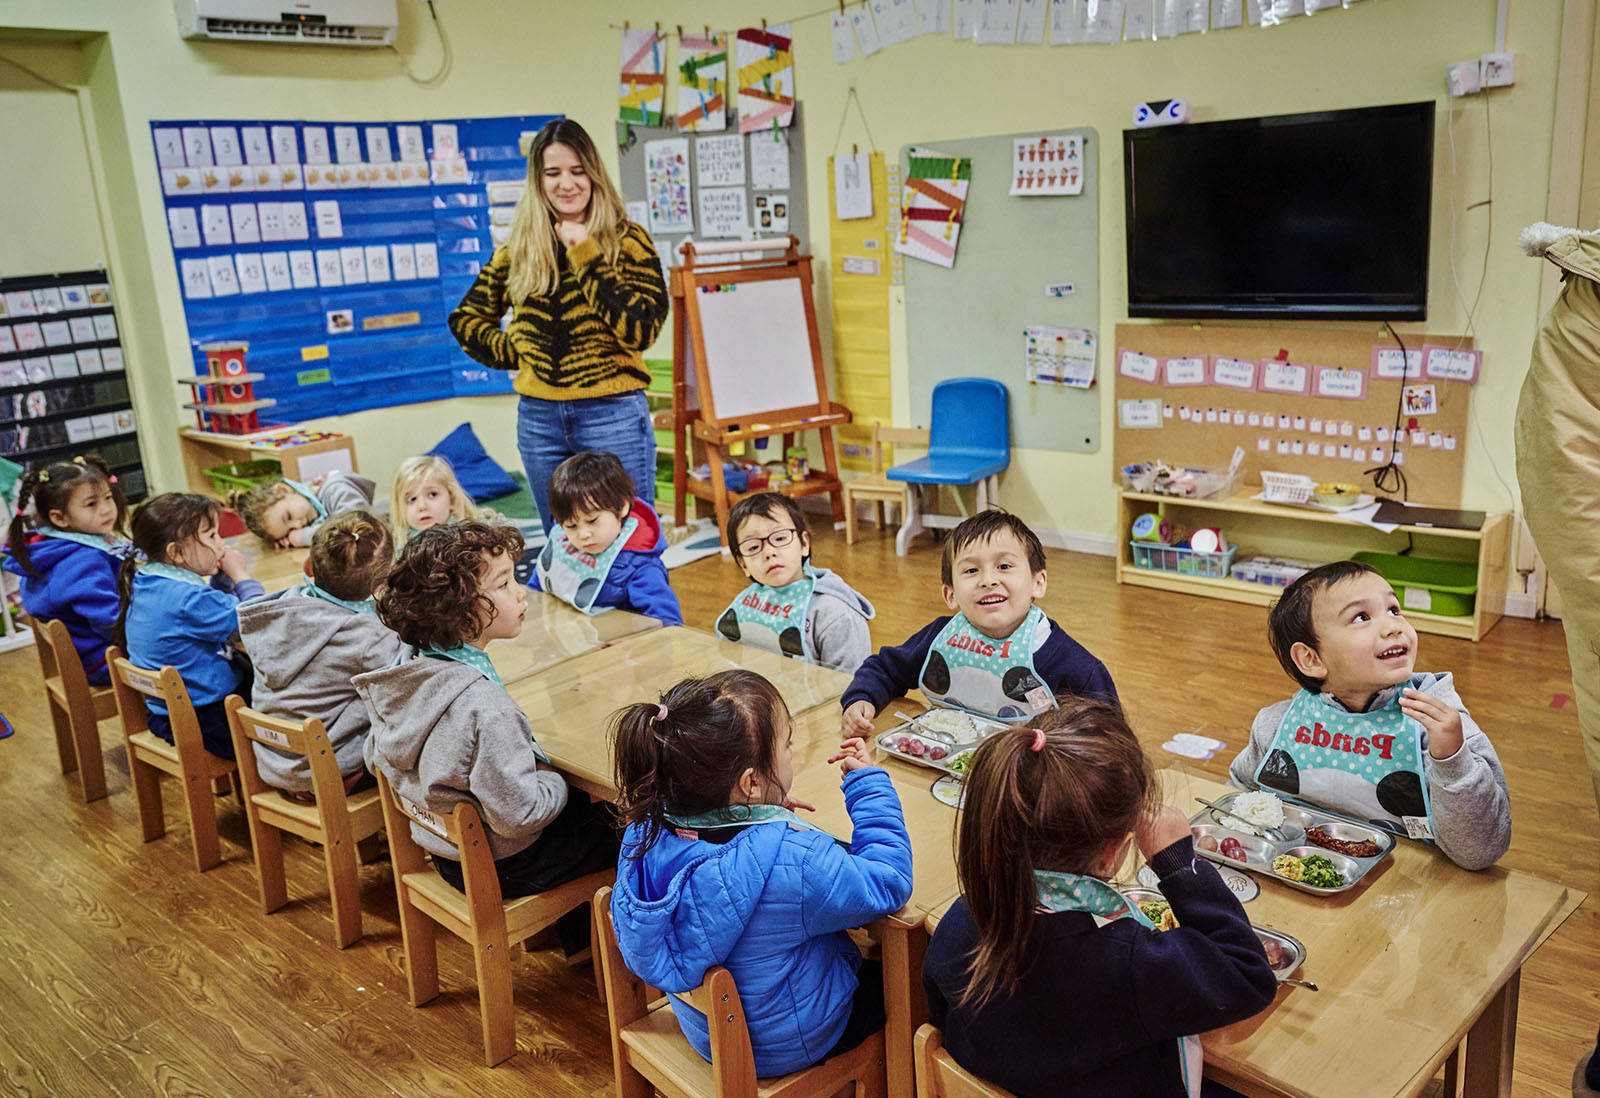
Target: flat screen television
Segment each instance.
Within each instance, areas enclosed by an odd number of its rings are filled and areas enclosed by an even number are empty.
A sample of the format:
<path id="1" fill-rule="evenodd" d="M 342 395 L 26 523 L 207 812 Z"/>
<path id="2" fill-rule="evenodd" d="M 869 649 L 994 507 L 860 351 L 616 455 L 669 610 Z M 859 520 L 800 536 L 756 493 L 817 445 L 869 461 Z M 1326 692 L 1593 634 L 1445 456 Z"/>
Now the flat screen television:
<path id="1" fill-rule="evenodd" d="M 1432 183 L 1434 105 L 1432 101 L 1371 108 L 1276 116 L 1123 131 L 1129 314 L 1135 317 L 1238 317 L 1420 320 L 1426 317 Z"/>

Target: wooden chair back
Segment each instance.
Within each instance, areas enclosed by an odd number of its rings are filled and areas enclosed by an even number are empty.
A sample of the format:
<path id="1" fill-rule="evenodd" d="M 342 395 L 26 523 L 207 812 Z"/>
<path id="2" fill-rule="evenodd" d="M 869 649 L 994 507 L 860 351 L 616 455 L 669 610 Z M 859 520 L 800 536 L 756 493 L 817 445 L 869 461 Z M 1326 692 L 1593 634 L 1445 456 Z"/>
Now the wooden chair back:
<path id="1" fill-rule="evenodd" d="M 343 949 L 362 937 L 357 844 L 384 828 L 379 792 L 375 787 L 348 797 L 333 749 L 321 720 L 290 721 L 246 706 L 241 698 L 230 696 L 226 705 L 251 833 L 263 913 L 272 913 L 288 902 L 280 833 L 287 831 L 323 848 L 334 918 L 336 946 Z M 256 743 L 304 757 L 310 767 L 314 804 L 293 803 L 262 778 L 254 747 Z"/>
<path id="2" fill-rule="evenodd" d="M 924 1023 L 915 1034 L 914 1047 L 917 1098 L 1012 1098 L 1012 1092 L 979 1079 L 957 1064 L 943 1045 L 941 1031 L 930 1023 Z"/>
<path id="3" fill-rule="evenodd" d="M 138 667 L 125 658 L 118 647 L 107 648 L 107 657 L 145 841 L 149 842 L 165 833 L 159 778 L 161 772 L 180 778 L 188 811 L 197 869 L 203 872 L 221 861 L 212 790 L 221 777 L 238 775 L 234 762 L 216 757 L 205 749 L 198 720 L 181 674 L 171 665 L 157 670 Z M 165 704 L 173 736 L 171 745 L 150 732 L 145 697 L 158 699 Z"/>
<path id="4" fill-rule="evenodd" d="M 98 723 L 116 712 L 115 696 L 111 687 L 92 688 L 66 626 L 57 619 L 40 621 L 28 615 L 26 620 L 33 634 L 55 733 L 62 774 L 76 773 L 80 793 L 86 802 L 106 797 L 106 780 Z"/>
<path id="5" fill-rule="evenodd" d="M 925 448 L 929 445 L 930 431 L 926 428 L 899 428 L 875 423 L 872 429 L 871 444 L 874 476 L 883 474 L 888 465 L 885 449 L 885 445 L 901 444 Z"/>

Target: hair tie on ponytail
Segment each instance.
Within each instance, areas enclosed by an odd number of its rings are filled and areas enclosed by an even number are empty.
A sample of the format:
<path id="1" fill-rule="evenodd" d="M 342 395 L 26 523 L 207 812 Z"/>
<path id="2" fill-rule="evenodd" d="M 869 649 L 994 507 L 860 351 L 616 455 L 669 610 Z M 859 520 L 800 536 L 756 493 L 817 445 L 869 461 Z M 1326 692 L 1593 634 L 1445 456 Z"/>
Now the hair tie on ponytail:
<path id="1" fill-rule="evenodd" d="M 665 721 L 668 715 L 668 707 L 663 703 L 658 703 L 657 713 L 649 721 L 653 724 Z"/>
<path id="2" fill-rule="evenodd" d="M 118 479 L 113 473 L 108 476 L 108 482 L 114 485 L 118 483 Z"/>
<path id="3" fill-rule="evenodd" d="M 1040 752 L 1045 745 L 1046 739 L 1045 732 L 1041 729 L 1035 728 L 1029 730 L 1033 732 L 1034 738 L 1030 748 L 1034 752 Z"/>
<path id="4" fill-rule="evenodd" d="M 37 483 L 47 483 L 50 479 L 48 469 L 40 469 L 37 475 Z"/>

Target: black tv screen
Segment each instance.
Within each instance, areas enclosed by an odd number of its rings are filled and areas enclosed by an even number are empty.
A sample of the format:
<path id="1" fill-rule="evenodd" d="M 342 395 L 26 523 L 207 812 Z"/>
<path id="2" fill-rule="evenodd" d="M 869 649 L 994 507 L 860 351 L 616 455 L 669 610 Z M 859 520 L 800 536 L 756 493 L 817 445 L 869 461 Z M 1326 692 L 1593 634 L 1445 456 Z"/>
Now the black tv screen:
<path id="1" fill-rule="evenodd" d="M 1129 314 L 1136 317 L 1283 317 L 1418 320 L 1426 318 L 1432 177 L 1434 102 L 1129 130 L 1124 131 Z"/>

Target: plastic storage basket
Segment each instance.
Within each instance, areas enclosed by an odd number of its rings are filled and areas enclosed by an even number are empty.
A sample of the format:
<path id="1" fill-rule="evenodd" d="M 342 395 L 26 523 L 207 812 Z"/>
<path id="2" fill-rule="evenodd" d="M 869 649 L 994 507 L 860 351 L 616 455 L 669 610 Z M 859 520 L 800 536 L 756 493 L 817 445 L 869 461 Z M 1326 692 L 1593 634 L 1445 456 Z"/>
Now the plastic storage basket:
<path id="1" fill-rule="evenodd" d="M 282 477 L 282 466 L 277 460 L 263 459 L 247 462 L 230 464 L 214 467 L 205 470 L 207 476 L 211 479 L 214 491 L 224 498 L 233 492 L 246 490 L 258 484 Z"/>
<path id="2" fill-rule="evenodd" d="M 1268 502 L 1303 504 L 1311 501 L 1316 482 L 1310 477 L 1298 474 L 1292 474 L 1263 470 L 1260 474 L 1264 490 L 1263 494 Z"/>
<path id="3" fill-rule="evenodd" d="M 1217 578 L 1228 578 L 1238 545 L 1228 545 L 1225 551 L 1209 553 L 1199 552 L 1186 547 L 1168 546 L 1156 543 L 1131 541 L 1134 567 L 1159 571 Z"/>
<path id="4" fill-rule="evenodd" d="M 1311 565 L 1297 561 L 1256 556 L 1236 563 L 1231 567 L 1232 578 L 1240 581 L 1285 588 L 1310 569 Z"/>
<path id="5" fill-rule="evenodd" d="M 1477 585 L 1477 567 L 1473 562 L 1449 561 L 1364 551 L 1352 554 L 1350 559 L 1370 565 L 1395 588 L 1403 609 L 1443 616 L 1466 617 L 1474 614 Z"/>

